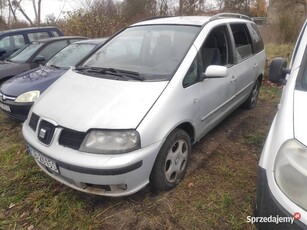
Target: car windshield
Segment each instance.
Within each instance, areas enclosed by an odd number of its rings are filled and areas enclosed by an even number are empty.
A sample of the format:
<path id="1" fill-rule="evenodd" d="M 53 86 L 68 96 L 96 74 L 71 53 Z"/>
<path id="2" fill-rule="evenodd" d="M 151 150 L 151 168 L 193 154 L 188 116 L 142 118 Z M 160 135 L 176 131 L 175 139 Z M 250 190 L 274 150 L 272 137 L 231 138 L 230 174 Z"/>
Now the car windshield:
<path id="1" fill-rule="evenodd" d="M 83 74 L 100 77 L 106 77 L 108 71 L 116 75 L 128 73 L 129 77 L 133 75 L 142 76 L 137 79 L 156 81 L 163 80 L 169 80 L 175 72 L 201 28 L 200 27 L 185 25 L 148 25 L 144 26 L 137 26 L 128 28 L 120 33 L 98 50 L 82 65 L 77 67 L 76 71 L 85 71 Z M 91 71 L 86 71 L 86 69 Z"/>
<path id="2" fill-rule="evenodd" d="M 34 42 L 26 46 L 12 55 L 8 60 L 15 62 L 18 62 L 23 63 L 27 61 L 43 44 L 44 43 Z"/>
<path id="3" fill-rule="evenodd" d="M 75 43 L 68 46 L 62 50 L 49 60 L 46 64 L 46 66 L 51 66 L 63 68 L 69 68 L 73 66 L 90 52 L 95 46 L 94 44 L 80 43 Z"/>

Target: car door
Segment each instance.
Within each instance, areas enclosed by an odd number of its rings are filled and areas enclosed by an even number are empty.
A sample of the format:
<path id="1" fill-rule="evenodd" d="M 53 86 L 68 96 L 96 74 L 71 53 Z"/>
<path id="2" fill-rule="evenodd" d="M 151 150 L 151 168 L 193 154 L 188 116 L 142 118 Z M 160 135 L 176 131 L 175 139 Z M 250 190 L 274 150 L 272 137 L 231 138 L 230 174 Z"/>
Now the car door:
<path id="1" fill-rule="evenodd" d="M 259 65 L 254 57 L 253 50 L 252 41 L 247 27 L 245 23 L 233 23 L 230 24 L 232 40 L 234 44 L 235 50 L 235 64 L 232 68 L 233 75 L 232 77 L 235 84 L 235 103 L 240 104 L 247 98 L 251 91 L 257 78 L 257 72 Z"/>
<path id="2" fill-rule="evenodd" d="M 232 71 L 229 70 L 233 65 L 233 53 L 230 40 L 229 31 L 226 24 L 215 28 L 209 33 L 203 45 L 200 50 L 200 54 L 203 71 L 204 73 L 209 65 L 217 65 L 224 66 L 228 68 L 228 74 L 226 77 L 218 78 L 206 78 L 201 83 L 201 90 L 200 94 L 201 106 L 201 133 L 204 134 L 212 128 L 221 120 L 225 117 L 232 108 L 232 101 L 235 90 L 235 85 L 233 79 Z"/>

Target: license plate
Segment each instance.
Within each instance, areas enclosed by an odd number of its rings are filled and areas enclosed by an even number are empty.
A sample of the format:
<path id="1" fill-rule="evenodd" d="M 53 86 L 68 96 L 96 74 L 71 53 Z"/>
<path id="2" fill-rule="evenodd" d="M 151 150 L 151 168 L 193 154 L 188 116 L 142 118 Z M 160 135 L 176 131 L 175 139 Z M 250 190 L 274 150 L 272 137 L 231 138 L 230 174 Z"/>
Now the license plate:
<path id="1" fill-rule="evenodd" d="M 56 163 L 52 160 L 44 156 L 35 150 L 33 148 L 29 147 L 30 153 L 36 160 L 54 172 L 59 173 L 58 167 L 57 167 Z"/>
<path id="2" fill-rule="evenodd" d="M 11 112 L 11 110 L 9 106 L 4 104 L 0 103 L 0 108 L 8 112 Z"/>

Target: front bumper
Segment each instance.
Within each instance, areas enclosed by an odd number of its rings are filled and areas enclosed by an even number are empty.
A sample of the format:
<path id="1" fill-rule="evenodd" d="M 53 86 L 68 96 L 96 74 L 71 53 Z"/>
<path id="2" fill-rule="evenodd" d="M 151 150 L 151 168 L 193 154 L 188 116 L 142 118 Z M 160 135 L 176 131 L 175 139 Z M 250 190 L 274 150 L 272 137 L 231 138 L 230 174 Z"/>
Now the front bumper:
<path id="1" fill-rule="evenodd" d="M 33 102 L 27 103 L 17 103 L 13 101 L 0 99 L 0 109 L 4 112 L 10 117 L 18 121 L 22 121 L 22 122 L 26 120 L 29 112 L 31 108 L 34 103 Z"/>
<path id="2" fill-rule="evenodd" d="M 56 136 L 51 146 L 46 146 L 40 143 L 37 138 L 37 132 L 35 132 L 29 127 L 27 122 L 25 122 L 22 129 L 23 135 L 30 148 L 42 155 L 55 162 L 58 168 L 59 173 L 54 172 L 37 160 L 36 161 L 40 168 L 48 175 L 62 183 L 70 187 L 83 192 L 99 195 L 112 196 L 123 196 L 132 194 L 138 191 L 144 187 L 149 183 L 149 177 L 155 160 L 161 146 L 161 142 L 155 143 L 146 147 L 129 153 L 113 155 L 93 154 L 85 153 L 59 145 Z"/>
<path id="3" fill-rule="evenodd" d="M 293 214 L 289 213 L 275 198 L 270 190 L 268 183 L 267 177 L 266 170 L 259 166 L 258 168 L 257 183 L 257 204 L 255 216 L 260 217 L 271 217 L 269 216 L 278 217 L 293 217 Z M 298 230 L 307 229 L 307 226 L 299 220 L 294 220 L 293 224 L 289 223 L 260 223 L 256 224 L 258 229 L 265 230 L 278 230 L 282 229 L 287 230 Z"/>

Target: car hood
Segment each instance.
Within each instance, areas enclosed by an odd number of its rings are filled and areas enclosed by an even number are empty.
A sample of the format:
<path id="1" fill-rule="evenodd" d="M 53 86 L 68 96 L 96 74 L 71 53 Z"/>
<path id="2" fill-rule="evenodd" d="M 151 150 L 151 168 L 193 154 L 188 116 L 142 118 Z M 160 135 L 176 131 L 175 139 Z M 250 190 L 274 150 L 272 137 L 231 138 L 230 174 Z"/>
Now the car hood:
<path id="1" fill-rule="evenodd" d="M 14 76 L 17 74 L 21 73 L 30 69 L 30 65 L 27 63 L 17 63 L 5 61 L 1 61 L 0 64 L 0 80 L 5 78 L 8 77 Z"/>
<path id="2" fill-rule="evenodd" d="M 306 133 L 307 123 L 307 113 L 306 104 L 307 96 L 307 92 L 303 91 L 295 90 L 294 97 L 294 137 L 306 146 L 307 146 L 307 137 Z"/>
<path id="3" fill-rule="evenodd" d="M 135 129 L 159 97 L 168 83 L 167 81 L 155 82 L 129 81 L 110 80 L 106 79 L 82 75 L 69 70 L 56 82 L 45 93 L 35 104 L 33 108 L 33 112 L 40 116 L 51 119 L 61 126 L 71 129 L 84 132 L 92 128 L 103 129 Z"/>
<path id="4" fill-rule="evenodd" d="M 22 73 L 6 81 L 1 85 L 0 92 L 6 95 L 16 97 L 26 92 L 35 90 L 39 90 L 42 94 L 50 85 L 67 71 L 67 69 L 58 68 L 60 69 L 45 66 L 41 66 L 41 67 Z"/>

